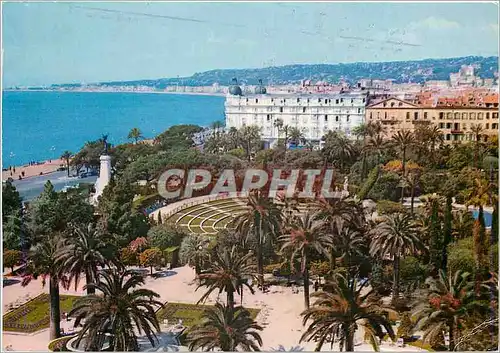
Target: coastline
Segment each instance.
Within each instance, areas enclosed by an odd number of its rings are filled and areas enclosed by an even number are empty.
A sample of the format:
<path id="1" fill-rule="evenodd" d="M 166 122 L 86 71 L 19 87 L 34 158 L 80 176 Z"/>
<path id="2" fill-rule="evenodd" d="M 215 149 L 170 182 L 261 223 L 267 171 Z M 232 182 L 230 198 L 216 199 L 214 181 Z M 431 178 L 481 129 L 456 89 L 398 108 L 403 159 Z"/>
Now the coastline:
<path id="1" fill-rule="evenodd" d="M 206 92 L 176 92 L 154 91 L 131 91 L 97 90 L 62 90 L 40 89 L 3 89 L 2 92 L 45 92 L 82 93 L 126 93 L 149 94 L 162 94 L 185 95 L 210 96 L 224 97 L 225 95 L 224 93 Z"/>
<path id="2" fill-rule="evenodd" d="M 37 165 L 28 165 L 12 166 L 12 171 L 8 170 L 2 170 L 2 181 L 4 181 L 11 177 L 14 180 L 20 180 L 18 176 L 21 176 L 23 180 L 31 177 L 48 174 L 56 172 L 58 168 L 65 165 L 65 162 L 61 159 L 56 159 L 54 160 L 46 160 Z M 22 176 L 22 172 L 24 172 L 24 176 Z M 2 168 L 6 168 L 3 165 Z"/>

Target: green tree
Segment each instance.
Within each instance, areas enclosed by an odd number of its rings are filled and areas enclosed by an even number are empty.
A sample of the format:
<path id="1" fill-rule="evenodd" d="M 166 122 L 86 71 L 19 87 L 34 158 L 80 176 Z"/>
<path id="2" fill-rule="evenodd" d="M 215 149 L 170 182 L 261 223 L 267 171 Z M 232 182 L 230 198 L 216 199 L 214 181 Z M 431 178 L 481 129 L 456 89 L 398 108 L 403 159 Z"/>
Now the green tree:
<path id="1" fill-rule="evenodd" d="M 186 150 L 194 146 L 193 138 L 195 134 L 200 132 L 204 129 L 197 125 L 183 124 L 172 126 L 164 132 L 155 138 L 155 144 L 160 146 L 162 150 L 171 152 L 173 150 L 177 149 Z"/>
<path id="2" fill-rule="evenodd" d="M 128 134 L 127 138 L 133 140 L 134 140 L 134 144 L 137 144 L 138 140 L 143 138 L 142 132 L 137 128 L 132 128 Z"/>
<path id="3" fill-rule="evenodd" d="M 98 269 L 112 262 L 117 250 L 110 244 L 109 239 L 102 228 L 91 223 L 84 227 L 72 225 L 71 235 L 63 239 L 63 242 L 56 255 L 56 260 L 60 265 L 63 272 L 67 274 L 69 281 L 74 281 L 75 286 L 75 290 L 77 290 L 81 275 L 84 274 L 86 284 L 96 283 L 98 276 Z M 94 286 L 87 286 L 87 294 L 93 294 Z"/>
<path id="4" fill-rule="evenodd" d="M 172 252 L 171 268 L 177 267 L 178 263 L 179 255 L 179 249 L 182 243 L 182 240 L 188 235 L 181 228 L 174 225 L 168 224 L 163 224 L 151 228 L 148 232 L 148 240 L 149 244 L 153 247 L 159 248 L 163 252 L 168 249 Z"/>
<path id="5" fill-rule="evenodd" d="M 158 265 L 161 264 L 162 255 L 162 251 L 158 248 L 154 247 L 145 250 L 139 255 L 139 259 L 141 266 L 150 267 L 150 274 L 153 275 L 153 267 Z"/>
<path id="6" fill-rule="evenodd" d="M 193 327 L 188 334 L 187 339 L 190 351 L 195 351 L 201 349 L 208 351 L 218 349 L 223 351 L 234 352 L 239 348 L 245 351 L 259 351 L 262 344 L 262 340 L 258 332 L 263 329 L 251 317 L 249 312 L 241 306 L 233 308 L 227 305 L 216 303 L 214 308 L 207 309 L 203 314 L 203 319 L 202 323 Z"/>
<path id="7" fill-rule="evenodd" d="M 64 151 L 60 158 L 66 162 L 67 174 L 68 178 L 70 175 L 70 160 L 72 156 L 72 154 L 70 151 L 66 150 L 67 151 Z"/>
<path id="8" fill-rule="evenodd" d="M 213 292 L 218 290 L 220 294 L 223 290 L 227 295 L 227 306 L 234 308 L 235 299 L 234 298 L 234 292 L 243 297 L 243 287 L 245 286 L 253 293 L 253 288 L 248 284 L 248 280 L 253 278 L 255 274 L 255 266 L 252 260 L 252 255 L 248 253 L 242 256 L 234 246 L 230 249 L 217 249 L 211 254 L 209 268 L 201 272 L 198 277 L 199 281 L 198 289 L 202 287 L 207 287 L 207 291 L 203 294 L 198 303 L 203 302 Z"/>
<path id="9" fill-rule="evenodd" d="M 395 214 L 382 217 L 383 221 L 374 228 L 372 233 L 373 237 L 370 247 L 370 254 L 377 255 L 381 258 L 389 257 L 393 263 L 393 301 L 399 298 L 400 287 L 399 272 L 399 263 L 402 256 L 415 254 L 419 250 L 423 250 L 423 245 L 417 235 L 417 227 L 411 216 L 407 214 Z"/>
<path id="10" fill-rule="evenodd" d="M 395 336 L 391 324 L 383 313 L 393 311 L 380 305 L 371 290 L 362 295 L 365 284 L 361 284 L 354 278 L 350 281 L 338 274 L 336 280 L 332 283 L 333 288 L 332 292 L 317 292 L 310 295 L 317 299 L 310 308 L 302 313 L 304 327 L 310 319 L 312 321 L 302 336 L 299 342 L 313 340 L 317 341 L 316 351 L 320 351 L 325 342 L 330 342 L 332 347 L 334 339 L 339 339 L 341 347 L 345 346 L 345 351 L 354 351 L 354 336 L 358 326 L 362 326 L 370 338 L 370 343 L 378 352 L 378 343 L 376 337 L 382 336 L 382 326 L 393 340 Z"/>
<path id="11" fill-rule="evenodd" d="M 11 273 L 15 272 L 14 271 L 14 266 L 15 266 L 20 263 L 22 255 L 22 252 L 17 250 L 11 250 L 5 249 L 3 253 L 3 264 L 4 268 L 7 267 L 11 269 Z"/>
<path id="12" fill-rule="evenodd" d="M 183 263 L 195 268 L 195 273 L 197 278 L 201 272 L 203 267 L 207 264 L 209 255 L 208 249 L 210 242 L 206 237 L 199 235 L 191 234 L 193 235 L 189 235 L 183 239 L 180 248 L 180 258 Z"/>
<path id="13" fill-rule="evenodd" d="M 85 351 L 101 351 L 107 337 L 110 338 L 111 350 L 116 351 L 139 351 L 139 346 L 136 333 L 144 333 L 154 348 L 156 341 L 155 331 L 160 332 L 158 320 L 154 310 L 163 304 L 153 298 L 160 298 L 157 293 L 147 289 L 133 289 L 145 285 L 144 278 L 130 270 L 120 271 L 113 269 L 107 269 L 100 272 L 98 284 L 88 284 L 103 295 L 89 295 L 78 299 L 69 314 L 75 318 L 75 328 L 83 322 L 83 327 L 78 333 L 78 345 L 85 336 Z"/>
<path id="14" fill-rule="evenodd" d="M 272 246 L 276 237 L 279 233 L 282 216 L 280 209 L 266 196 L 259 192 L 254 192 L 249 195 L 248 200 L 248 211 L 243 213 L 236 217 L 235 221 L 237 231 L 248 237 L 254 236 L 256 246 L 254 250 L 257 261 L 257 267 L 259 284 L 262 288 L 264 281 L 263 275 L 264 257 L 264 248 Z"/>
<path id="15" fill-rule="evenodd" d="M 366 153 L 373 155 L 375 155 L 377 159 L 377 165 L 381 164 L 383 152 L 388 149 L 388 143 L 382 136 L 382 135 L 377 134 L 377 135 L 370 137 L 365 145 L 363 149 Z"/>
<path id="16" fill-rule="evenodd" d="M 50 303 L 49 307 L 50 315 L 50 324 L 49 331 L 51 340 L 60 337 L 60 321 L 61 317 L 60 310 L 60 300 L 59 283 L 67 284 L 68 282 L 61 270 L 60 265 L 57 261 L 57 254 L 62 244 L 60 236 L 52 234 L 51 236 L 44 236 L 31 250 L 28 257 L 28 261 L 22 283 L 22 286 L 26 286 L 34 279 L 41 277 L 42 281 L 42 286 L 45 286 L 47 277 L 49 278 L 49 293 Z"/>
<path id="17" fill-rule="evenodd" d="M 336 131 L 329 131 L 322 139 L 324 142 L 322 152 L 326 162 L 331 162 L 338 167 L 341 172 L 344 171 L 345 164 L 352 160 L 356 155 L 356 151 L 350 139 L 349 139 L 344 135 Z"/>
<path id="18" fill-rule="evenodd" d="M 304 281 L 304 297 L 305 309 L 309 308 L 309 270 L 311 258 L 314 254 L 329 256 L 331 248 L 333 244 L 331 235 L 324 232 L 324 223 L 318 219 L 319 214 L 316 212 L 308 212 L 300 217 L 296 217 L 291 225 L 287 226 L 287 234 L 281 236 L 279 240 L 283 243 L 281 249 L 282 254 L 286 252 L 291 253 L 289 261 L 292 266 L 298 258 L 300 260 L 300 268 Z"/>
<path id="19" fill-rule="evenodd" d="M 22 200 L 16 188 L 10 180 L 6 180 L 2 186 L 2 215 L 4 223 L 6 219 L 9 215 L 19 215 L 21 211 L 22 207 Z"/>
<path id="20" fill-rule="evenodd" d="M 238 134 L 241 141 L 241 145 L 245 151 L 246 156 L 249 162 L 251 161 L 252 155 L 261 149 L 262 142 L 261 139 L 261 128 L 255 125 L 250 126 L 245 126 L 240 129 Z"/>
<path id="21" fill-rule="evenodd" d="M 429 241 L 429 250 L 431 271 L 435 276 L 440 269 L 446 268 L 446 263 L 442 263 L 447 259 L 442 257 L 447 250 L 445 247 L 444 242 L 441 212 L 441 197 L 429 197 L 428 205 L 430 208 L 430 216 L 428 222 L 427 229 Z"/>

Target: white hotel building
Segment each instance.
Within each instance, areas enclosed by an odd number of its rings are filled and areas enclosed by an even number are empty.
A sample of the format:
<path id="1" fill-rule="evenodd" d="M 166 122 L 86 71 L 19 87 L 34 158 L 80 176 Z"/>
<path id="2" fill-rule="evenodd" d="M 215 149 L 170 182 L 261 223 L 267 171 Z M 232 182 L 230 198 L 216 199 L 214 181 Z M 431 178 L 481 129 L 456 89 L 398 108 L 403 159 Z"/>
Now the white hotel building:
<path id="1" fill-rule="evenodd" d="M 281 119 L 284 125 L 301 129 L 306 139 L 316 145 L 320 143 L 322 137 L 330 130 L 342 131 L 348 136 L 352 136 L 352 129 L 364 122 L 366 101 L 367 97 L 365 92 L 323 94 L 317 93 L 268 94 L 263 86 L 257 87 L 254 94 L 243 95 L 241 88 L 236 85 L 229 87 L 225 102 L 226 129 L 233 127 L 238 129 L 244 126 L 256 125 L 262 128 L 262 139 L 272 145 L 276 144 L 278 137 L 278 130 L 275 125 L 276 119 Z"/>

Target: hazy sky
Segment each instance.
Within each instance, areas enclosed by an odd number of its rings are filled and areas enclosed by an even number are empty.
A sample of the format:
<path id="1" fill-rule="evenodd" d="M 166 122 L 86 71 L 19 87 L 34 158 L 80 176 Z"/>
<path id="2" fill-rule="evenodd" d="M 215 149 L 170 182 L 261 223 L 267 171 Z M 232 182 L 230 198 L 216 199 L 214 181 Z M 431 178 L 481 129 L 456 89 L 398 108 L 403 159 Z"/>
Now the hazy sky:
<path id="1" fill-rule="evenodd" d="M 222 68 L 247 68 L 302 63 L 331 63 L 365 61 L 388 61 L 473 55 L 498 55 L 498 6 L 491 3 L 417 3 L 413 4 L 391 3 L 166 3 L 3 3 L 3 82 L 4 86 L 134 79 L 188 76 L 196 72 Z"/>

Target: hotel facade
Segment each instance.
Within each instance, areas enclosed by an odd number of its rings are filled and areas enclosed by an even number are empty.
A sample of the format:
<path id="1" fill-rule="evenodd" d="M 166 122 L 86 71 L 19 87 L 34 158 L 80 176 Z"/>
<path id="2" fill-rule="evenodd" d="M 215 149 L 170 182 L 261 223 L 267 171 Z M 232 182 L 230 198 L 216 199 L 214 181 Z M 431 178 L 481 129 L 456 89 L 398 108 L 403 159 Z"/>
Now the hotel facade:
<path id="1" fill-rule="evenodd" d="M 267 94 L 266 89 L 262 86 L 256 88 L 253 94 L 243 94 L 241 88 L 233 84 L 229 89 L 225 102 L 225 111 L 226 129 L 233 127 L 239 129 L 245 126 L 255 125 L 261 128 L 262 138 L 272 147 L 282 137 L 276 124 L 280 118 L 284 126 L 295 127 L 302 131 L 306 139 L 314 145 L 320 145 L 322 137 L 330 130 L 343 132 L 348 136 L 352 136 L 352 130 L 364 122 L 367 97 L 365 92 L 343 93 L 333 93 L 325 94 L 317 93 Z"/>

